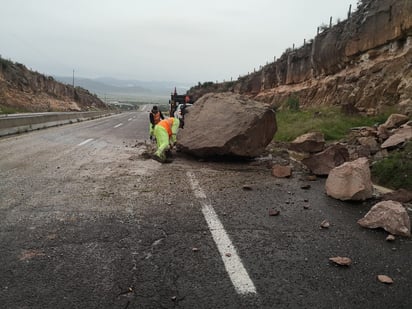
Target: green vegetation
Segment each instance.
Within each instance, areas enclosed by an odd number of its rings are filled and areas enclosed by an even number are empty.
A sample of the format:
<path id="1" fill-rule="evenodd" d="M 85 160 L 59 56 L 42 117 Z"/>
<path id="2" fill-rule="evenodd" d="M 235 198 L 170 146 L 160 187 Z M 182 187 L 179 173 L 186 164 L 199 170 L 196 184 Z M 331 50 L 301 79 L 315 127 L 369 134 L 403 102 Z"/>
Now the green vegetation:
<path id="1" fill-rule="evenodd" d="M 391 113 L 389 112 L 378 116 L 370 117 L 358 115 L 348 116 L 343 114 L 338 107 L 332 107 L 312 108 L 303 110 L 299 110 L 299 100 L 293 96 L 286 101 L 290 109 L 286 110 L 277 111 L 276 115 L 278 128 L 275 138 L 276 141 L 291 141 L 303 134 L 313 131 L 317 131 L 323 133 L 327 141 L 332 141 L 342 139 L 353 127 L 366 126 L 372 126 L 378 123 L 383 123 Z"/>
<path id="2" fill-rule="evenodd" d="M 26 112 L 26 111 L 16 109 L 16 108 L 0 105 L 0 114 L 10 114 Z"/>
<path id="3" fill-rule="evenodd" d="M 290 109 L 278 110 L 276 114 L 278 129 L 275 137 L 275 141 L 283 141 L 288 142 L 305 133 L 317 131 L 323 133 L 327 141 L 337 141 L 345 138 L 353 127 L 371 126 L 385 122 L 389 115 L 396 111 L 389 109 L 380 115 L 371 117 L 359 115 L 346 115 L 337 107 L 327 107 L 304 109 L 296 109 L 299 101 L 292 97 L 287 100 L 285 106 Z M 392 151 L 387 158 L 373 163 L 371 170 L 372 178 L 374 183 L 390 188 L 395 189 L 403 188 L 412 191 L 412 141 L 410 141 L 403 148 Z"/>
<path id="4" fill-rule="evenodd" d="M 287 99 L 286 103 L 290 111 L 299 111 L 299 98 L 294 94 L 293 94 Z"/>
<path id="5" fill-rule="evenodd" d="M 2 69 L 5 69 L 13 65 L 13 62 L 9 60 L 7 60 L 3 58 L 0 55 L 0 65 Z"/>
<path id="6" fill-rule="evenodd" d="M 388 157 L 382 160 L 378 161 L 373 164 L 371 169 L 372 177 L 373 181 L 383 186 L 388 187 L 393 189 L 397 189 L 401 188 L 412 191 L 412 140 L 405 145 L 404 149 L 400 149 L 392 152 Z"/>

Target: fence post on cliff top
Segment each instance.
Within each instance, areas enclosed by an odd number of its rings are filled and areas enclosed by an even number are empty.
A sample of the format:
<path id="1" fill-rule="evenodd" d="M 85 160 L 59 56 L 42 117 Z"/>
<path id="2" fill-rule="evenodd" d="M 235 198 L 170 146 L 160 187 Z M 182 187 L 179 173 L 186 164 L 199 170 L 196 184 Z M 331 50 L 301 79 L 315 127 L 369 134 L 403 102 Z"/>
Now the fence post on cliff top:
<path id="1" fill-rule="evenodd" d="M 349 19 L 351 15 L 351 10 L 352 6 L 350 3 L 348 13 L 348 19 Z"/>
<path id="2" fill-rule="evenodd" d="M 332 15 L 330 18 L 330 21 L 329 28 L 333 27 L 332 26 Z"/>

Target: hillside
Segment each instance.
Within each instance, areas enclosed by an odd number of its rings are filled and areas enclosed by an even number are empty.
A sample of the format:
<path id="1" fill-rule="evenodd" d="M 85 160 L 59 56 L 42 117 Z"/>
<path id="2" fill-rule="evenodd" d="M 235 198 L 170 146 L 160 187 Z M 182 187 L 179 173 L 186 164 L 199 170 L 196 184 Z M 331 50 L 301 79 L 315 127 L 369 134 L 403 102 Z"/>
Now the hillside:
<path id="1" fill-rule="evenodd" d="M 39 73 L 27 69 L 24 65 L 0 58 L 0 113 L 25 112 L 69 111 L 78 111 L 101 110 L 109 109 L 109 107 L 95 95 L 90 93 L 89 91 L 80 87 L 75 87 L 58 82 L 54 78 L 45 76 Z"/>
<path id="2" fill-rule="evenodd" d="M 95 94 L 106 102 L 120 101 L 137 102 L 146 102 L 167 103 L 170 97 L 170 94 L 175 87 L 179 93 L 186 92 L 189 87 L 184 83 L 172 81 L 144 81 L 129 79 L 118 79 L 109 77 L 89 78 L 81 78 L 77 77 L 74 84 L 86 89 Z M 55 79 L 66 84 L 72 84 L 72 77 L 58 76 L 54 76 Z"/>
<path id="3" fill-rule="evenodd" d="M 217 92 L 230 91 L 248 95 L 258 100 L 270 103 L 276 108 L 280 108 L 289 102 L 291 96 L 297 99 L 300 106 L 339 105 L 346 105 L 369 114 L 376 114 L 390 106 L 394 106 L 401 112 L 411 114 L 412 107 L 412 0 L 363 0 L 356 11 L 350 15 L 348 19 L 330 27 L 319 29 L 318 35 L 298 49 L 289 49 L 277 60 L 264 66 L 259 70 L 232 82 L 218 83 L 204 83 L 190 89 L 189 93 L 197 98 L 208 92 Z"/>

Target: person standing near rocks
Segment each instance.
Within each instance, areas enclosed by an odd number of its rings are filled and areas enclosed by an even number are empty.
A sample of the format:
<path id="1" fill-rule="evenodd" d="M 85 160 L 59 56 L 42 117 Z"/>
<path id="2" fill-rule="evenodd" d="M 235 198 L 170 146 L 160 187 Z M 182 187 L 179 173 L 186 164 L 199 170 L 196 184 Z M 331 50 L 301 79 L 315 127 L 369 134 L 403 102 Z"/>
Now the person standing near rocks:
<path id="1" fill-rule="evenodd" d="M 149 116 L 150 123 L 149 132 L 150 138 L 152 141 L 155 125 L 158 124 L 162 119 L 163 121 L 164 117 L 162 113 L 158 108 L 157 106 L 153 106 Z"/>

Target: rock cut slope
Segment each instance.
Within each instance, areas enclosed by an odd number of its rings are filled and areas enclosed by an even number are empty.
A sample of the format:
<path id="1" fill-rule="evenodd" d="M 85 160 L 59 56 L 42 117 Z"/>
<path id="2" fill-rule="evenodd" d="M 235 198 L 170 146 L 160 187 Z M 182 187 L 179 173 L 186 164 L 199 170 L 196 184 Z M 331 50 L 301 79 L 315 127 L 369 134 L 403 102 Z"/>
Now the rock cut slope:
<path id="1" fill-rule="evenodd" d="M 79 87 L 74 88 L 70 85 L 66 85 L 56 81 L 52 78 L 27 69 L 24 65 L 0 58 L 0 110 L 8 111 L 8 110 L 20 112 L 39 112 L 62 111 L 78 111 L 101 110 L 109 109 L 109 107 L 95 95 L 84 89 Z"/>

